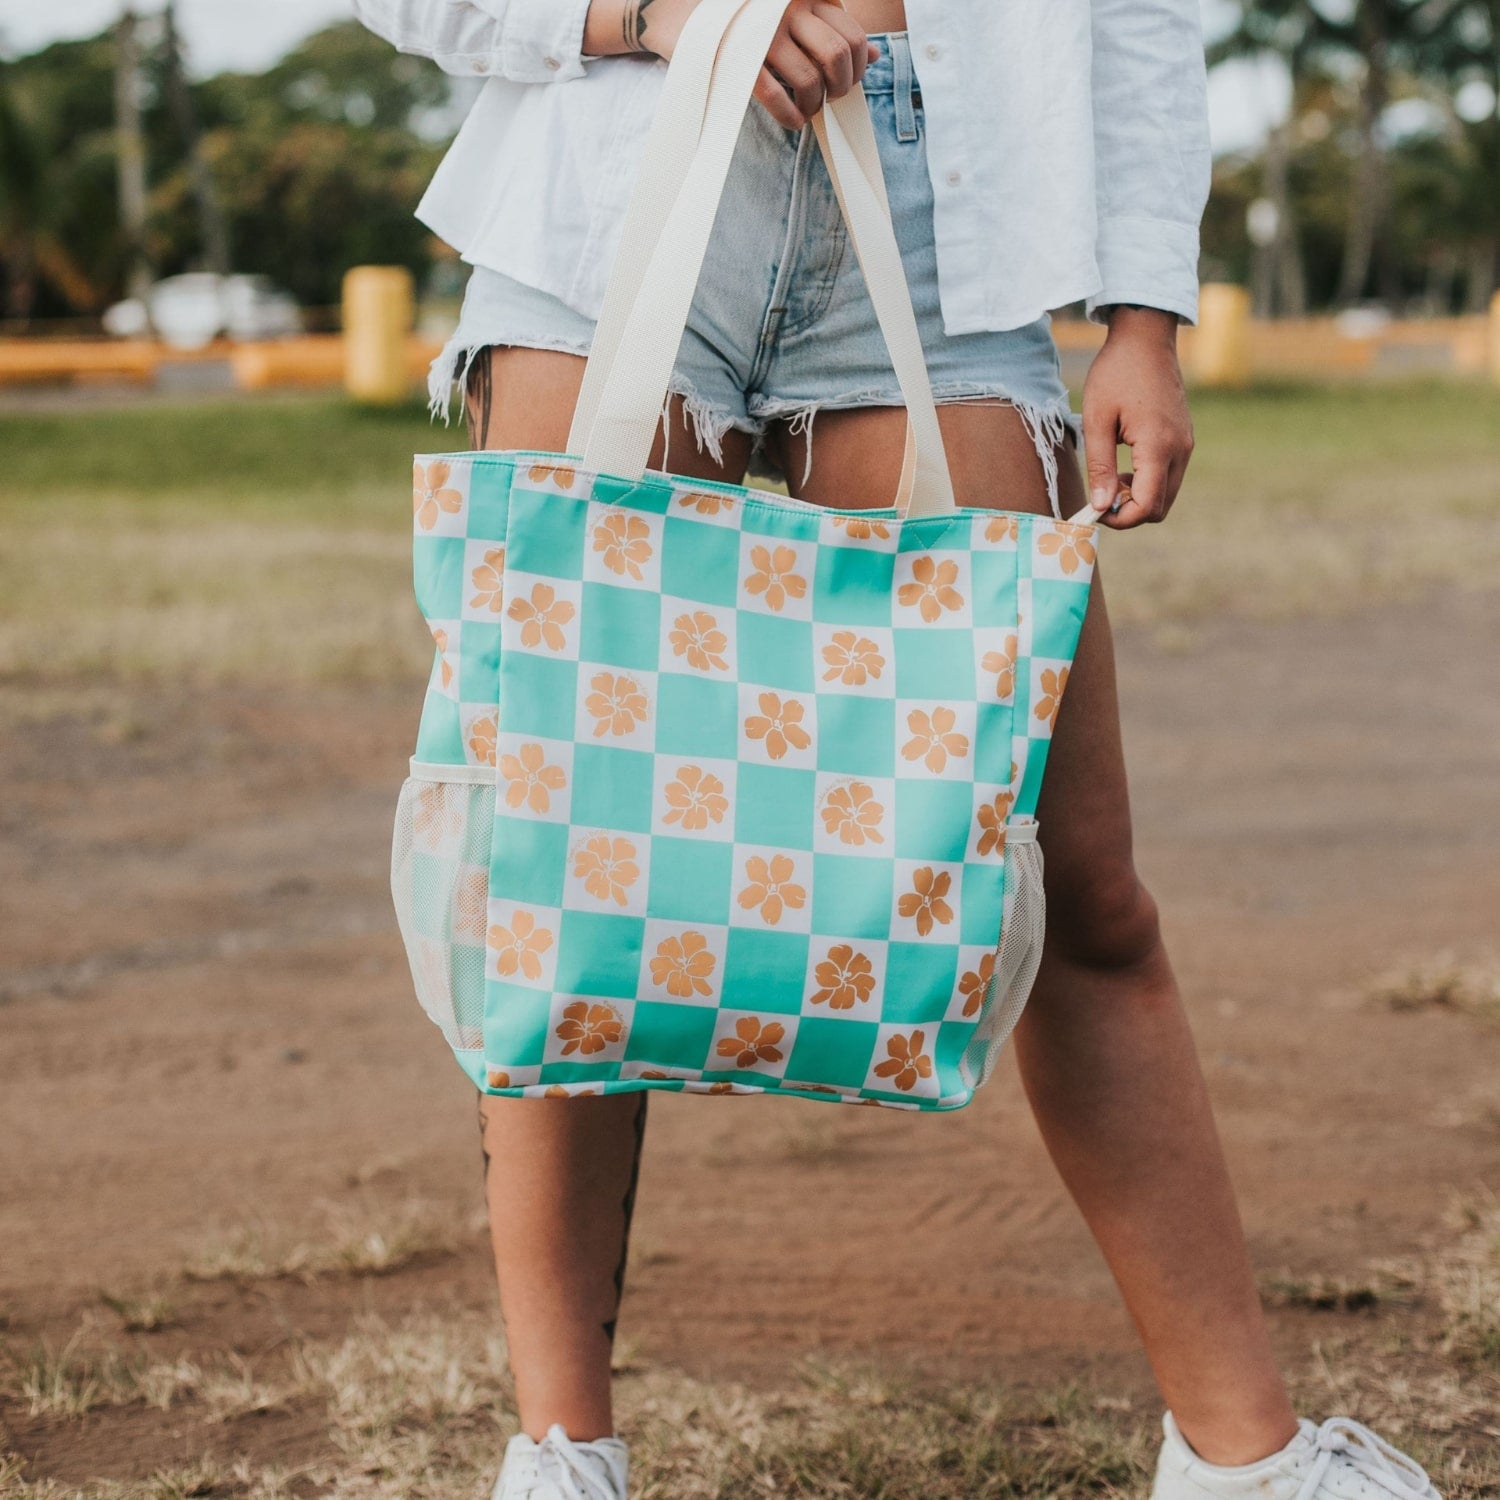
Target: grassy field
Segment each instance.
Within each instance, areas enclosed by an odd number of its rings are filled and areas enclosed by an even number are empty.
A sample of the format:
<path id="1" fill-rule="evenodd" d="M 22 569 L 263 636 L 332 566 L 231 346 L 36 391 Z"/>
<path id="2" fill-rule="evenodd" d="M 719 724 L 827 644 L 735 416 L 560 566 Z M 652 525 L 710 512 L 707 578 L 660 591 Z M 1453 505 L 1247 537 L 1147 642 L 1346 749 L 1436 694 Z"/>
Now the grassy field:
<path id="1" fill-rule="evenodd" d="M 406 476 L 410 452 L 464 446 L 461 429 L 433 428 L 418 409 L 372 414 L 331 399 L 275 399 L 0 417 L 0 442 L 7 456 L 0 496 L 0 679 L 27 683 L 177 679 L 208 681 L 378 680 L 421 672 L 430 647 L 409 599 Z M 1199 448 L 1187 490 L 1168 528 L 1106 542 L 1115 618 L 1181 632 L 1218 613 L 1276 617 L 1343 609 L 1444 584 L 1480 587 L 1500 570 L 1500 392 L 1480 387 L 1281 388 L 1198 397 Z"/>

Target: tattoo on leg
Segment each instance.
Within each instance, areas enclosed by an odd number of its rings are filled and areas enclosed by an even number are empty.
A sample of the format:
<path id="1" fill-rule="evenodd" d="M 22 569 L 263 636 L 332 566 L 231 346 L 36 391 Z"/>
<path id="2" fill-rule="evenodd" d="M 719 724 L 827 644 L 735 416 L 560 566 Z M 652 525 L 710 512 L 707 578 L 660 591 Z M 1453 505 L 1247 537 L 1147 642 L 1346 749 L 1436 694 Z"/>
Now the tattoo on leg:
<path id="1" fill-rule="evenodd" d="M 646 1121 L 648 1093 L 643 1090 L 639 1095 L 639 1103 L 634 1122 L 635 1135 L 631 1173 L 622 1206 L 624 1220 L 620 1255 L 614 1273 L 615 1299 L 615 1315 L 604 1322 L 603 1329 L 610 1344 L 614 1342 L 619 1309 L 623 1294 L 623 1285 L 628 1255 L 629 1240 L 637 1190 Z"/>
<path id="2" fill-rule="evenodd" d="M 487 444 L 492 411 L 493 393 L 492 348 L 486 347 L 473 357 L 465 384 L 465 408 L 471 448 L 482 450 Z"/>
<path id="3" fill-rule="evenodd" d="M 485 1111 L 485 1095 L 481 1092 L 478 1096 L 478 1119 L 481 1153 L 483 1164 L 483 1180 L 487 1193 L 491 1161 L 486 1139 L 487 1119 Z"/>
<path id="4" fill-rule="evenodd" d="M 646 35 L 649 22 L 646 12 L 654 0 L 626 0 L 622 18 L 623 39 L 626 50 L 634 52 L 644 52 L 654 50 L 648 45 Z"/>

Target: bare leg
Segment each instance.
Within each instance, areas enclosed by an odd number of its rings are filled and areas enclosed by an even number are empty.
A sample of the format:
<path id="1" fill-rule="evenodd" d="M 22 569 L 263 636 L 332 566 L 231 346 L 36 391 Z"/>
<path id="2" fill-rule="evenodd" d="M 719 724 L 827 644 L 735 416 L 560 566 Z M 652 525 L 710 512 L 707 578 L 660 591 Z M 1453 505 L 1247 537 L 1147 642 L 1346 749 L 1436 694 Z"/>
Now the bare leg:
<path id="1" fill-rule="evenodd" d="M 645 1093 L 562 1100 L 520 1100 L 480 1097 L 480 1122 L 492 1240 L 522 1429 L 537 1440 L 556 1422 L 575 1440 L 586 1441 L 613 1433 L 609 1362 L 623 1280 L 646 1115 Z M 476 447 L 560 450 L 564 447 L 585 361 L 552 351 L 501 348 L 481 358 L 469 391 L 469 418 Z M 672 468 L 701 478 L 742 478 L 750 444 L 744 434 L 727 434 L 722 468 L 698 452 L 678 410 L 673 412 Z M 660 463 L 661 436 L 651 463 Z"/>
<path id="2" fill-rule="evenodd" d="M 1279 1449 L 1296 1433 L 1295 1418 L 1271 1351 L 1235 1202 L 1189 1028 L 1159 930 L 1156 908 L 1134 871 L 1128 795 L 1119 731 L 1112 638 L 1098 582 L 1053 740 L 1039 814 L 1049 905 L 1049 939 L 1042 970 L 1015 1039 L 1023 1081 L 1049 1151 L 1105 1255 L 1146 1348 L 1161 1391 L 1192 1447 L 1212 1463 L 1245 1464 Z M 959 503 L 1047 511 L 1041 467 L 1018 415 L 1002 407 L 950 406 L 940 411 Z M 821 414 L 807 499 L 887 505 L 904 443 L 903 413 L 869 411 Z M 1061 462 L 1064 515 L 1083 507 L 1085 496 L 1075 463 Z M 802 473 L 800 455 L 790 452 L 790 474 Z"/>

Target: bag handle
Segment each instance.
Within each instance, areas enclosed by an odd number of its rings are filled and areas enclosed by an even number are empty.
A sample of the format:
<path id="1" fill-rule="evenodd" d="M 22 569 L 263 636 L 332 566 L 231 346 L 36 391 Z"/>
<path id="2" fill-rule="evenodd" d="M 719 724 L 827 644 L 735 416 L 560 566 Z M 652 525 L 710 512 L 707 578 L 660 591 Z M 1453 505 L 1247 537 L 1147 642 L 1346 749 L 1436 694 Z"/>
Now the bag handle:
<path id="1" fill-rule="evenodd" d="M 669 122 L 678 135 L 667 145 L 673 156 L 664 164 L 654 157 L 646 188 L 664 196 L 675 176 L 704 71 L 711 73 L 699 141 L 666 219 L 631 206 L 631 242 L 611 281 L 589 366 L 604 366 L 602 379 L 586 375 L 591 402 L 581 410 L 568 444 L 590 468 L 635 477 L 643 474 L 734 151 L 757 76 L 789 0 L 725 0 L 714 6 L 691 49 L 679 47 L 669 73 L 687 73 L 672 91 Z M 858 256 L 907 406 L 912 454 L 910 516 L 951 514 L 956 507 L 917 328 L 880 177 L 878 151 L 862 90 L 855 90 L 820 113 L 815 129 Z M 717 28 L 722 38 L 714 63 L 710 42 Z M 663 145 L 653 127 L 653 150 Z M 635 285 L 635 268 L 645 266 Z"/>

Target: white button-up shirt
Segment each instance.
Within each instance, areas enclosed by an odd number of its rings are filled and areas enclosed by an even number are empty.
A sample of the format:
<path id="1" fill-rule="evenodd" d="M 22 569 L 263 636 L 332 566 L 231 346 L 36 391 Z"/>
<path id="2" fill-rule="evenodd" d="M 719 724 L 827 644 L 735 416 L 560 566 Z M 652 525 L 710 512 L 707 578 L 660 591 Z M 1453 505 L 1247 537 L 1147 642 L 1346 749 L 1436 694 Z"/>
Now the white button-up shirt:
<path id="1" fill-rule="evenodd" d="M 1196 316 L 1198 227 L 1210 180 L 1210 154 L 1199 0 L 906 0 L 908 27 L 924 104 L 942 310 L 949 334 L 1019 327 L 1053 308 L 1085 300 L 1091 313 L 1118 302 L 1161 308 L 1190 321 Z M 555 295 L 587 317 L 597 316 L 665 65 L 639 57 L 585 59 L 580 50 L 589 0 L 352 0 L 362 21 L 402 50 L 429 57 L 451 73 L 489 79 L 418 208 L 419 217 L 467 259 Z"/>

